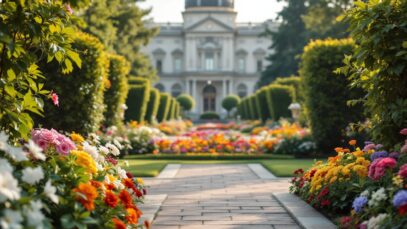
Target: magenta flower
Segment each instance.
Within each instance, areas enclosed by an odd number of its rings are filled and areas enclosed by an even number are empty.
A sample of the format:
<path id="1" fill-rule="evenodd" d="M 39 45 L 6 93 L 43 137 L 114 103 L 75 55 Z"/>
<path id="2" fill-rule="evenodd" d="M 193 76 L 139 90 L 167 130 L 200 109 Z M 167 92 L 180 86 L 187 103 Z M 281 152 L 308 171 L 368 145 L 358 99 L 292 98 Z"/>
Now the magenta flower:
<path id="1" fill-rule="evenodd" d="M 73 14 L 74 12 L 70 5 L 68 4 L 65 6 L 67 11 L 69 14 Z"/>
<path id="2" fill-rule="evenodd" d="M 58 95 L 54 92 L 51 92 L 51 98 L 53 102 L 53 103 L 55 106 L 59 106 L 59 99 Z"/>
<path id="3" fill-rule="evenodd" d="M 401 130 L 400 133 L 400 134 L 405 135 L 407 135 L 407 128 L 405 128 Z"/>
<path id="4" fill-rule="evenodd" d="M 386 171 L 386 169 L 391 169 L 395 167 L 397 163 L 395 159 L 393 158 L 388 157 L 384 158 L 379 158 L 373 161 L 369 168 L 368 176 L 372 179 L 374 180 L 378 180 L 384 176 Z"/>
<path id="5" fill-rule="evenodd" d="M 34 129 L 31 133 L 33 141 L 44 150 L 46 150 L 51 147 L 55 148 L 57 152 L 63 155 L 68 155 L 70 151 L 76 148 L 75 144 L 68 138 L 65 136 L 57 132 L 56 130 L 52 129 L 51 130 L 45 129 Z"/>
<path id="6" fill-rule="evenodd" d="M 404 178 L 405 179 L 407 179 L 407 164 L 405 164 L 401 166 L 399 171 L 398 174 L 400 176 Z"/>

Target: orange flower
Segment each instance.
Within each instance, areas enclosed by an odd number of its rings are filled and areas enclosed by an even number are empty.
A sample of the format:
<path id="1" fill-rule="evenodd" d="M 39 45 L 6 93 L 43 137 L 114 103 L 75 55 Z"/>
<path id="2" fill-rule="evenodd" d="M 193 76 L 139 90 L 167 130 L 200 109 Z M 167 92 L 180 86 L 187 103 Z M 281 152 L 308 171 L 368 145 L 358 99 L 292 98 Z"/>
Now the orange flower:
<path id="1" fill-rule="evenodd" d="M 122 190 L 119 195 L 119 198 L 124 206 L 127 208 L 132 206 L 133 205 L 132 203 L 132 199 L 130 195 L 127 190 Z"/>
<path id="2" fill-rule="evenodd" d="M 138 222 L 138 220 L 140 216 L 137 211 L 133 208 L 128 208 L 126 209 L 127 213 L 126 220 L 129 222 L 127 223 L 133 224 L 137 224 Z"/>
<path id="3" fill-rule="evenodd" d="M 124 178 L 122 182 L 124 186 L 130 189 L 135 189 L 134 183 L 132 179 L 128 178 Z"/>
<path id="4" fill-rule="evenodd" d="M 335 150 L 337 153 L 343 152 L 343 148 L 341 147 L 336 147 Z"/>
<path id="5" fill-rule="evenodd" d="M 350 140 L 349 143 L 349 145 L 353 146 L 357 144 L 357 141 L 355 140 Z"/>
<path id="6" fill-rule="evenodd" d="M 106 189 L 108 190 L 112 190 L 115 189 L 115 185 L 112 183 L 106 183 L 104 184 Z"/>
<path id="7" fill-rule="evenodd" d="M 116 229 L 126 229 L 126 224 L 122 221 L 117 218 L 113 218 L 112 220 L 114 224 Z"/>
<path id="8" fill-rule="evenodd" d="M 94 199 L 95 199 L 99 196 L 95 187 L 88 183 L 82 183 L 76 188 L 72 190 L 76 193 L 77 193 L 77 201 L 79 201 L 83 206 L 83 207 L 89 211 L 95 210 L 94 209 Z"/>
<path id="9" fill-rule="evenodd" d="M 101 188 L 102 187 L 102 183 L 94 180 L 91 180 L 90 182 L 92 186 L 94 186 L 96 188 Z"/>
<path id="10" fill-rule="evenodd" d="M 107 190 L 106 195 L 104 200 L 107 205 L 113 208 L 115 208 L 116 207 L 118 203 L 118 199 L 113 192 L 109 191 L 108 192 Z"/>

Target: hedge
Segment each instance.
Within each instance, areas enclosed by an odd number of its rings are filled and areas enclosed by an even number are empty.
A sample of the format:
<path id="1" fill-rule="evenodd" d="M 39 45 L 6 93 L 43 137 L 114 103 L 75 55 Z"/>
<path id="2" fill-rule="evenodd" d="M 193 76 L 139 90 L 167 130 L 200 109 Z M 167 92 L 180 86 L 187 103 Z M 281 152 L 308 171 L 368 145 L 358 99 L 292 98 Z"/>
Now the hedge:
<path id="1" fill-rule="evenodd" d="M 293 86 L 295 90 L 295 94 L 296 102 L 301 103 L 303 103 L 305 99 L 304 96 L 304 90 L 302 85 L 302 81 L 301 77 L 296 76 L 293 76 L 289 77 L 280 77 L 276 79 L 273 83 L 274 84 L 276 84 L 288 86 Z"/>
<path id="2" fill-rule="evenodd" d="M 257 100 L 255 95 L 253 94 L 250 98 L 253 109 L 253 119 L 260 119 L 260 111 L 261 113 L 260 109 L 259 104 Z"/>
<path id="3" fill-rule="evenodd" d="M 291 112 L 288 108 L 289 106 L 295 98 L 295 91 L 293 87 L 292 86 L 288 86 L 273 84 L 272 84 L 266 88 L 266 96 L 268 108 L 271 116 L 275 121 L 277 121 L 282 118 L 287 118 L 291 117 Z"/>
<path id="4" fill-rule="evenodd" d="M 160 102 L 158 111 L 157 116 L 157 120 L 158 122 L 162 122 L 166 120 L 169 112 L 170 107 L 171 99 L 170 95 L 166 93 L 160 93 Z"/>
<path id="5" fill-rule="evenodd" d="M 262 88 L 255 93 L 256 97 L 259 104 L 260 110 L 260 119 L 263 121 L 261 122 L 265 122 L 267 119 L 272 118 L 270 113 L 267 101 L 267 89 L 268 88 L 264 87 Z"/>
<path id="6" fill-rule="evenodd" d="M 205 120 L 219 120 L 220 118 L 220 117 L 217 113 L 213 112 L 208 112 L 204 113 L 200 115 L 200 119 Z"/>
<path id="7" fill-rule="evenodd" d="M 126 103 L 128 108 L 125 113 L 125 120 L 128 121 L 136 121 L 140 123 L 144 121 L 144 118 L 147 111 L 147 106 L 149 101 L 150 93 L 150 87 L 149 83 L 144 85 L 130 85 L 129 88 L 129 92 L 128 97 Z"/>
<path id="8" fill-rule="evenodd" d="M 75 68 L 70 74 L 64 74 L 59 71 L 60 67 L 56 62 L 47 63 L 45 61 L 39 65 L 47 81 L 47 88 L 56 92 L 59 96 L 59 106 L 55 106 L 50 102 L 44 103 L 44 117 L 36 119 L 36 124 L 46 128 L 52 128 L 69 132 L 75 131 L 75 132 L 86 135 L 94 132 L 98 130 L 103 120 L 104 107 L 104 90 L 107 77 L 109 62 L 102 43 L 96 38 L 90 35 L 83 33 L 78 33 L 73 42 L 72 47 L 77 50 L 80 55 L 82 62 L 81 68 Z"/>
<path id="9" fill-rule="evenodd" d="M 171 97 L 170 102 L 170 106 L 169 113 L 167 117 L 167 120 L 171 120 L 175 119 L 175 110 L 176 102 L 175 98 Z"/>
<path id="10" fill-rule="evenodd" d="M 176 98 L 178 102 L 184 111 L 188 111 L 192 109 L 195 105 L 195 102 L 191 95 L 185 94 L 181 94 Z"/>
<path id="11" fill-rule="evenodd" d="M 308 113 L 311 128 L 319 153 L 329 153 L 334 148 L 338 146 L 344 145 L 345 129 L 349 123 L 357 122 L 363 120 L 362 110 L 360 106 L 347 107 L 347 101 L 361 97 L 361 91 L 350 88 L 350 83 L 346 76 L 333 73 L 337 68 L 342 66 L 344 57 L 352 52 L 355 43 L 351 39 L 335 40 L 329 40 L 321 40 L 313 41 L 305 47 L 300 68 L 300 74 L 303 79 L 306 99 L 306 106 Z"/>
<path id="12" fill-rule="evenodd" d="M 247 105 L 249 116 L 249 120 L 252 120 L 256 119 L 255 106 L 253 102 L 252 96 L 249 96 L 247 101 Z"/>
<path id="13" fill-rule="evenodd" d="M 248 103 L 249 101 L 247 97 L 244 99 L 243 109 L 245 118 L 247 120 L 251 119 L 250 118 L 249 103 Z"/>
<path id="14" fill-rule="evenodd" d="M 139 77 L 130 77 L 128 81 L 129 85 L 141 85 L 150 84 L 150 81 L 147 79 Z"/>
<path id="15" fill-rule="evenodd" d="M 150 90 L 150 97 L 149 101 L 147 105 L 147 109 L 145 117 L 145 120 L 149 122 L 150 123 L 152 123 L 155 118 L 156 120 L 158 109 L 159 109 L 160 99 L 160 93 L 158 89 L 152 88 Z"/>
<path id="16" fill-rule="evenodd" d="M 115 126 L 121 125 L 123 120 L 125 111 L 122 105 L 125 104 L 128 92 L 128 80 L 127 76 L 130 70 L 130 64 L 124 57 L 117 55 L 112 54 L 108 54 L 108 57 L 110 64 L 108 79 L 110 82 L 110 86 L 105 90 L 104 99 L 104 103 L 106 107 L 104 114 L 105 119 L 103 124 L 108 127 L 108 126 L 117 125 Z"/>

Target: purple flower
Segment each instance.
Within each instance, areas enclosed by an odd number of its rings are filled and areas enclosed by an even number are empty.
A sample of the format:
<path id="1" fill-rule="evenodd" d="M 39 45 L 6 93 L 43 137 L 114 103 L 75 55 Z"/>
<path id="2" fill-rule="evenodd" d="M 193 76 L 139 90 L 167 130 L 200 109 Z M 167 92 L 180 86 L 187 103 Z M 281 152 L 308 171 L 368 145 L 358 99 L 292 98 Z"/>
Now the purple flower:
<path id="1" fill-rule="evenodd" d="M 375 147 L 376 150 L 378 150 L 382 148 L 384 146 L 381 144 L 377 144 Z"/>
<path id="2" fill-rule="evenodd" d="M 389 154 L 389 157 L 396 159 L 398 159 L 400 155 L 401 154 L 397 152 L 393 152 Z"/>
<path id="3" fill-rule="evenodd" d="M 374 149 L 375 149 L 376 145 L 372 143 L 368 142 L 365 142 L 370 144 L 366 144 L 364 148 L 363 147 L 363 151 L 367 152 L 368 151 Z"/>
<path id="4" fill-rule="evenodd" d="M 353 201 L 353 202 L 352 206 L 356 213 L 360 213 L 363 209 L 364 206 L 368 203 L 368 199 L 366 197 L 362 196 L 358 197 Z"/>
<path id="5" fill-rule="evenodd" d="M 396 194 L 393 198 L 393 205 L 397 208 L 407 204 L 407 190 L 401 190 L 396 193 Z"/>
<path id="6" fill-rule="evenodd" d="M 380 152 L 375 152 L 371 155 L 370 159 L 371 157 L 371 161 L 374 161 L 375 159 L 387 157 L 388 156 L 388 152 L 384 151 L 378 151 Z"/>

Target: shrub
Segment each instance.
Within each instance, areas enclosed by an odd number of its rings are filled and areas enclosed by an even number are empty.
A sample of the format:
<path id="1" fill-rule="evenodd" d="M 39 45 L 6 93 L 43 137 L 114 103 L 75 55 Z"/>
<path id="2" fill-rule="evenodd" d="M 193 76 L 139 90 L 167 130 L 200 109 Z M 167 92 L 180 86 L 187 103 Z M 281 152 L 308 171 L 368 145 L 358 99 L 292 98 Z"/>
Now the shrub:
<path id="1" fill-rule="evenodd" d="M 281 85 L 290 86 L 294 87 L 295 91 L 295 96 L 296 102 L 303 103 L 305 99 L 304 96 L 304 90 L 302 86 L 302 80 L 300 77 L 296 76 L 293 76 L 289 77 L 281 77 L 276 79 L 273 83 L 273 84 L 277 84 Z"/>
<path id="2" fill-rule="evenodd" d="M 244 105 L 243 109 L 245 114 L 245 119 L 249 120 L 250 118 L 251 120 L 250 112 L 249 101 L 247 97 L 244 99 Z"/>
<path id="3" fill-rule="evenodd" d="M 181 94 L 176 98 L 178 102 L 184 111 L 189 111 L 195 106 L 195 102 L 193 98 L 190 95 L 186 94 Z"/>
<path id="4" fill-rule="evenodd" d="M 363 118 L 361 107 L 348 107 L 346 101 L 360 97 L 360 91 L 350 89 L 350 83 L 344 75 L 335 74 L 334 70 L 343 64 L 342 62 L 345 55 L 351 53 L 354 43 L 349 39 L 344 40 L 323 40 L 314 41 L 305 47 L 300 72 L 303 79 L 306 99 L 306 106 L 313 135 L 319 152 L 328 152 L 340 144 L 344 137 L 344 131 L 349 123 L 359 121 Z"/>
<path id="5" fill-rule="evenodd" d="M 169 94 L 165 93 L 160 93 L 160 103 L 157 115 L 157 120 L 158 122 L 162 122 L 166 120 L 169 112 L 170 106 L 170 100 L 171 98 Z"/>
<path id="6" fill-rule="evenodd" d="M 147 79 L 139 77 L 130 77 L 128 81 L 129 85 L 141 85 L 150 84 L 150 81 Z"/>
<path id="7" fill-rule="evenodd" d="M 205 120 L 220 120 L 220 117 L 217 113 L 213 112 L 207 112 L 205 113 L 204 113 L 200 115 L 200 119 Z"/>
<path id="8" fill-rule="evenodd" d="M 257 105 L 256 99 L 254 95 L 251 95 L 249 98 L 249 102 L 251 113 L 251 119 L 258 119 L 259 115 L 258 109 L 259 109 Z"/>
<path id="9" fill-rule="evenodd" d="M 292 86 L 288 86 L 273 84 L 269 85 L 266 90 L 267 94 L 266 97 L 269 111 L 271 115 L 272 118 L 276 121 L 277 121 L 281 118 L 287 118 L 291 117 L 291 112 L 288 108 L 290 104 L 291 104 L 295 97 L 295 94 L 294 89 Z"/>
<path id="10" fill-rule="evenodd" d="M 252 120 L 256 119 L 256 116 L 254 104 L 252 98 L 252 96 L 249 96 L 247 100 L 247 106 L 249 115 L 249 119 Z"/>
<path id="11" fill-rule="evenodd" d="M 123 110 L 123 104 L 124 106 L 126 101 L 128 90 L 128 81 L 127 76 L 130 70 L 130 64 L 124 57 L 117 55 L 112 54 L 108 54 L 108 58 L 110 63 L 109 68 L 109 74 L 108 79 L 110 82 L 110 87 L 105 91 L 104 98 L 104 103 L 106 107 L 104 114 L 105 119 L 103 124 L 106 126 L 110 126 L 115 125 L 117 126 L 121 124 L 124 117 L 125 108 Z"/>
<path id="12" fill-rule="evenodd" d="M 407 126 L 407 39 L 407 1 L 370 1 L 367 3 L 360 2 L 346 14 L 346 20 L 351 26 L 351 33 L 358 46 L 355 50 L 353 59 L 347 58 L 347 68 L 344 69 L 346 73 L 349 69 L 353 74 L 350 78 L 356 86 L 363 89 L 366 95 L 363 100 L 366 107 L 366 114 L 369 115 L 372 126 L 371 134 L 374 140 L 383 144 L 388 147 L 392 147 L 403 139 L 397 134 L 398 130 Z"/>
<path id="13" fill-rule="evenodd" d="M 240 102 L 240 97 L 239 97 L 236 95 L 229 95 L 224 98 L 222 102 L 222 106 L 228 113 L 229 116 L 230 111 L 238 106 Z"/>
<path id="14" fill-rule="evenodd" d="M 160 102 L 160 93 L 158 89 L 152 88 L 151 88 L 150 92 L 150 96 L 145 117 L 145 121 L 146 120 L 151 123 L 153 122 L 153 121 L 157 116 L 158 111 Z"/>
<path id="15" fill-rule="evenodd" d="M 175 117 L 175 110 L 176 102 L 175 98 L 171 97 L 170 102 L 170 106 L 169 113 L 167 117 L 167 120 L 173 120 Z"/>
<path id="16" fill-rule="evenodd" d="M 98 39 L 90 35 L 83 33 L 79 33 L 75 38 L 73 42 L 72 47 L 80 53 L 82 61 L 82 67 L 74 69 L 70 74 L 63 74 L 58 70 L 59 65 L 55 63 L 42 63 L 41 67 L 44 71 L 47 82 L 47 87 L 59 93 L 59 107 L 55 106 L 49 102 L 44 104 L 44 117 L 38 119 L 38 123 L 45 127 L 58 129 L 62 129 L 69 132 L 75 131 L 76 133 L 87 134 L 92 133 L 98 130 L 103 119 L 104 105 L 103 101 L 105 84 L 107 77 L 109 62 L 103 46 Z"/>
<path id="17" fill-rule="evenodd" d="M 130 85 L 129 88 L 129 92 L 128 97 L 126 103 L 128 108 L 125 113 L 125 120 L 128 121 L 136 121 L 140 123 L 144 121 L 144 118 L 147 111 L 147 106 L 149 101 L 150 91 L 150 87 L 149 83 L 144 85 Z"/>
<path id="18" fill-rule="evenodd" d="M 264 123 L 269 117 L 270 119 L 271 115 L 268 108 L 267 99 L 267 89 L 268 88 L 264 87 L 257 91 L 255 95 L 259 105 L 258 105 L 260 109 L 260 118 Z"/>

